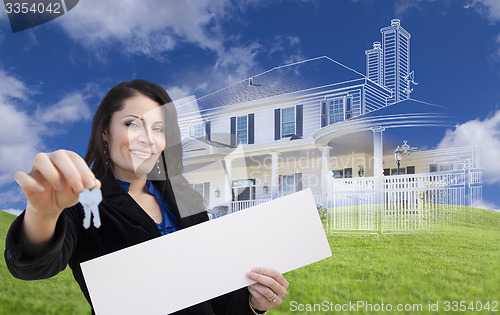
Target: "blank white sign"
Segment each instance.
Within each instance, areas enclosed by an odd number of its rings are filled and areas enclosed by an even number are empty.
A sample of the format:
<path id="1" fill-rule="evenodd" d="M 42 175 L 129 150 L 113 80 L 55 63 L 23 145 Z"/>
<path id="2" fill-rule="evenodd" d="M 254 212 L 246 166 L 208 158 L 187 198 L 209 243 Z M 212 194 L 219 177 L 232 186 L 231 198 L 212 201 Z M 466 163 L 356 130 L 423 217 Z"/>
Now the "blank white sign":
<path id="1" fill-rule="evenodd" d="M 245 274 L 255 267 L 265 267 L 272 268 L 284 273 L 326 258 L 332 255 L 311 191 L 308 189 L 170 234 L 82 263 L 81 266 L 94 308 L 98 315 L 111 314 L 168 314 L 252 284 Z"/>

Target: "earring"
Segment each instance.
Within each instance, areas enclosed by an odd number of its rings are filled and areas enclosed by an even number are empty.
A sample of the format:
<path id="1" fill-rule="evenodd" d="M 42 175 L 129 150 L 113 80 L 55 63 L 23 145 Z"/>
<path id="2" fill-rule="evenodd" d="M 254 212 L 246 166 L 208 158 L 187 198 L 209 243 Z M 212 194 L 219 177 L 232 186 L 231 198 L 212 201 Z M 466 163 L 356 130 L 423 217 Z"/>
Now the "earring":
<path id="1" fill-rule="evenodd" d="M 104 142 L 106 148 L 104 149 L 103 153 L 106 161 L 105 163 L 106 167 L 109 167 L 109 157 L 107 153 L 107 151 L 108 147 L 107 142 Z"/>
<path id="2" fill-rule="evenodd" d="M 161 174 L 161 172 L 159 164 L 160 161 L 158 160 L 156 164 L 157 170 L 158 170 L 158 174 Z"/>

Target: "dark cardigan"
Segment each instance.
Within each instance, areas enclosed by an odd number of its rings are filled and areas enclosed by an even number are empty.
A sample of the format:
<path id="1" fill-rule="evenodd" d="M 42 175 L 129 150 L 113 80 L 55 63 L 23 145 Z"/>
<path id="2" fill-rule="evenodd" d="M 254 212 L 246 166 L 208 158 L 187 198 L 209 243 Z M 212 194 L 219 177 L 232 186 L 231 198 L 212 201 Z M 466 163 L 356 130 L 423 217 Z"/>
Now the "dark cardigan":
<path id="1" fill-rule="evenodd" d="M 111 176 L 104 180 L 102 186 L 103 200 L 99 207 L 102 226 L 98 229 L 92 226 L 87 230 L 82 226 L 84 212 L 82 206 L 78 204 L 63 211 L 58 220 L 54 237 L 49 247 L 40 252 L 30 253 L 24 252 L 19 240 L 19 236 L 24 216 L 24 212 L 11 224 L 6 240 L 5 260 L 9 270 L 13 276 L 20 279 L 29 280 L 48 278 L 57 274 L 69 265 L 76 280 L 90 305 L 92 305 L 79 263 L 155 238 L 161 236 L 159 229 L 152 219 L 116 181 L 114 177 Z M 181 315 L 225 314 L 253 314 L 248 303 L 249 291 L 244 288 L 174 313 Z M 180 229 L 209 220 L 206 211 L 186 218 L 181 218 L 172 193 L 166 184 L 162 189 L 165 200 L 172 206 L 172 210 L 178 219 Z M 165 297 L 166 300 L 175 297 Z M 153 183 L 158 186 L 158 181 Z"/>

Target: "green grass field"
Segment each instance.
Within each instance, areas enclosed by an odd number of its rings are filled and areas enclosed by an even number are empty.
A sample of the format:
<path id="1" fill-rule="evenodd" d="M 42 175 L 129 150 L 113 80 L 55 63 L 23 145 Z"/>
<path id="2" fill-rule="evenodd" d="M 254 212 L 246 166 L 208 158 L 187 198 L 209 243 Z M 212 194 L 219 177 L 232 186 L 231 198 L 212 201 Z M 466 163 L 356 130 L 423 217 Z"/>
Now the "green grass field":
<path id="1" fill-rule="evenodd" d="M 289 295 L 282 305 L 267 314 L 328 314 L 318 306 L 334 309 L 348 303 L 370 303 L 375 311 L 383 303 L 385 308 L 390 304 L 394 313 L 399 303 L 404 307 L 415 307 L 415 311 L 398 313 L 409 314 L 438 313 L 429 311 L 429 305 L 438 302 L 439 313 L 444 313 L 449 300 L 450 314 L 454 307 L 460 309 L 460 301 L 465 301 L 464 307 L 469 307 L 471 302 L 481 301 L 484 307 L 487 301 L 490 312 L 482 310 L 480 314 L 500 314 L 500 228 L 500 212 L 477 210 L 474 224 L 467 223 L 447 229 L 408 234 L 371 234 L 367 233 L 333 234 L 328 236 L 333 254 L 330 258 L 285 274 L 290 283 Z M 15 279 L 10 275 L 2 258 L 0 262 L 0 314 L 89 314 L 90 310 L 69 269 L 52 279 L 28 282 Z M 0 211 L 0 249 L 3 254 L 5 236 L 13 216 Z M 361 314 L 377 313 L 364 306 L 346 313 Z M 302 309 L 314 308 L 316 303 L 316 311 L 298 311 Z M 478 313 L 467 308 L 466 313 Z M 490 311 L 495 304 L 497 312 Z M 459 301 L 455 306 L 452 301 Z M 421 304 L 421 311 L 416 311 Z"/>

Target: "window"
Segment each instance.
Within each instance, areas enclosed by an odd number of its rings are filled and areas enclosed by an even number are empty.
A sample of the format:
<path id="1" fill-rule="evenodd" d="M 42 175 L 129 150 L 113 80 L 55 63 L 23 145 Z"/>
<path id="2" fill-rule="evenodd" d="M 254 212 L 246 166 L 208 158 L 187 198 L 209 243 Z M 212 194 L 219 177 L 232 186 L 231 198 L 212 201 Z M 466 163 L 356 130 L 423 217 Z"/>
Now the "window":
<path id="1" fill-rule="evenodd" d="M 282 194 L 283 196 L 286 195 L 293 193 L 295 190 L 295 180 L 294 175 L 283 175 L 282 178 Z"/>
<path id="2" fill-rule="evenodd" d="M 452 170 L 454 169 L 454 165 L 451 163 L 445 163 L 447 164 L 443 164 L 439 165 L 439 171 L 447 171 Z"/>
<path id="3" fill-rule="evenodd" d="M 191 130 L 191 136 L 197 138 L 206 136 L 205 135 L 205 124 L 203 123 L 196 123 L 198 124 L 193 124 Z"/>
<path id="4" fill-rule="evenodd" d="M 193 186 L 194 190 L 196 190 L 199 194 L 203 196 L 203 192 L 204 192 L 203 188 L 203 184 L 202 183 L 200 184 L 194 184 Z"/>
<path id="5" fill-rule="evenodd" d="M 279 191 L 281 196 L 287 195 L 292 193 L 297 192 L 302 190 L 302 173 L 294 173 L 296 174 L 283 175 L 279 175 Z"/>
<path id="6" fill-rule="evenodd" d="M 344 120 L 352 118 L 353 112 L 352 106 L 353 100 L 352 96 L 347 95 L 345 96 L 326 98 L 321 101 L 321 127 L 325 127 L 326 125 L 330 125 Z"/>
<path id="7" fill-rule="evenodd" d="M 352 178 L 352 168 L 345 168 L 344 170 L 344 174 L 345 178 Z"/>
<path id="8" fill-rule="evenodd" d="M 205 183 L 191 184 L 190 184 L 192 188 L 200 194 L 203 198 L 206 204 L 209 205 L 210 201 L 210 183 L 208 182 L 203 182 Z"/>
<path id="9" fill-rule="evenodd" d="M 430 172 L 437 172 L 438 168 L 437 170 L 437 164 L 430 164 Z"/>
<path id="10" fill-rule="evenodd" d="M 343 97 L 341 98 L 337 98 L 329 100 L 329 124 L 333 124 L 344 120 L 344 99 Z"/>
<path id="11" fill-rule="evenodd" d="M 232 185 L 233 187 L 233 193 L 235 197 L 235 201 L 254 200 L 255 198 L 255 179 L 244 179 L 242 180 L 237 180 L 233 181 Z"/>
<path id="12" fill-rule="evenodd" d="M 391 175 L 398 175 L 397 170 L 397 168 L 393 168 L 392 170 L 391 168 Z M 399 171 L 399 175 L 404 175 L 405 173 L 405 168 L 400 168 Z"/>
<path id="13" fill-rule="evenodd" d="M 384 176 L 389 176 L 390 175 L 390 171 L 392 171 L 388 168 L 384 169 L 383 172 Z"/>
<path id="14" fill-rule="evenodd" d="M 282 110 L 282 136 L 285 137 L 295 135 L 295 109 L 294 107 L 290 107 Z"/>
<path id="15" fill-rule="evenodd" d="M 346 168 L 344 169 L 336 170 L 332 170 L 333 176 L 333 178 L 352 178 L 352 168 Z"/>
<path id="16" fill-rule="evenodd" d="M 237 143 L 246 144 L 254 144 L 254 123 L 255 117 L 253 113 L 243 116 L 235 117 L 237 116 L 230 117 L 230 132 L 231 136 L 230 139 L 230 143 L 231 147 L 236 147 Z"/>
<path id="17" fill-rule="evenodd" d="M 248 142 L 248 123 L 247 117 L 246 115 L 244 116 L 237 117 L 237 136 L 239 140 L 239 142 L 243 144 L 247 144 Z"/>
<path id="18" fill-rule="evenodd" d="M 343 170 L 334 170 L 332 171 L 333 173 L 333 178 L 343 178 Z"/>

